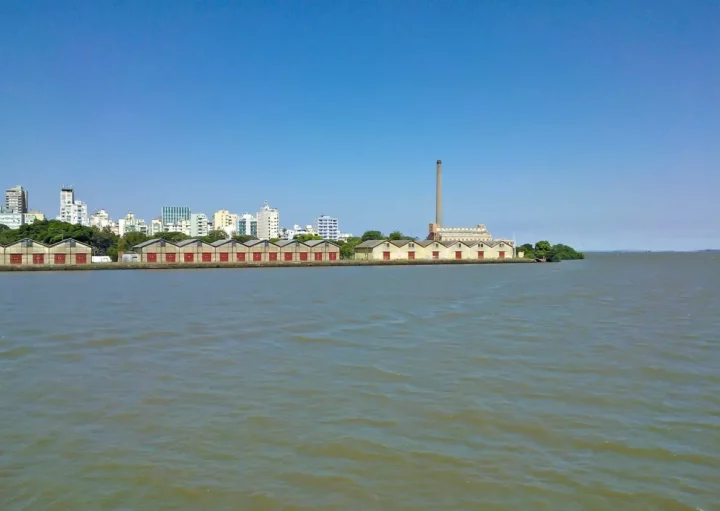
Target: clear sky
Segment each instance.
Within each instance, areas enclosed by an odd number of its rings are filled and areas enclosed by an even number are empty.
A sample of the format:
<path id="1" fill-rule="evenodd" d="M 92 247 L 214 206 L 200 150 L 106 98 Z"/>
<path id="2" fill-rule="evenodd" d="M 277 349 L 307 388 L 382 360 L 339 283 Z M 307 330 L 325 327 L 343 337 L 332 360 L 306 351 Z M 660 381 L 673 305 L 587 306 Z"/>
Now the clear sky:
<path id="1" fill-rule="evenodd" d="M 514 236 L 521 242 L 547 239 L 586 249 L 720 248 L 720 1 L 704 0 L 321 1 L 57 1 L 5 0 L 0 3 L 0 187 L 22 184 L 29 190 L 31 207 L 57 216 L 60 186 L 72 184 L 91 211 L 105 207 L 116 218 L 131 210 L 149 220 L 165 205 L 185 205 L 210 215 L 215 209 L 256 212 L 266 199 L 280 210 L 281 224 L 309 223 L 320 214 L 338 216 L 343 231 L 396 230 L 423 237 L 434 216 L 434 171 L 437 158 L 444 161 L 444 223 L 449 226 L 485 224 L 495 236 Z"/>

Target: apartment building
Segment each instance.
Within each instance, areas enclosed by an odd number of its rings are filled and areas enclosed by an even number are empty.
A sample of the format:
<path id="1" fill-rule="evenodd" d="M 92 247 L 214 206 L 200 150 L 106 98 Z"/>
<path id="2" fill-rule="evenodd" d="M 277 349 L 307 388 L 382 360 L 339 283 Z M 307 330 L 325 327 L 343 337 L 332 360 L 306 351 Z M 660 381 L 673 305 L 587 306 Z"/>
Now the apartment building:
<path id="1" fill-rule="evenodd" d="M 176 224 L 183 220 L 190 221 L 191 212 L 189 207 L 185 206 L 166 206 L 162 208 L 161 216 L 163 225 Z"/>
<path id="2" fill-rule="evenodd" d="M 279 213 L 278 209 L 270 207 L 266 201 L 265 203 L 257 215 L 257 238 L 261 240 L 267 240 L 277 238 L 279 237 Z"/>
<path id="3" fill-rule="evenodd" d="M 190 219 L 190 236 L 194 238 L 200 237 L 207 236 L 209 232 L 209 221 L 207 216 L 203 213 L 192 213 Z"/>
<path id="4" fill-rule="evenodd" d="M 322 215 L 316 219 L 316 228 L 318 235 L 324 239 L 336 241 L 339 239 L 340 235 L 338 220 L 339 219 L 325 215 Z"/>
<path id="5" fill-rule="evenodd" d="M 5 195 L 5 208 L 10 212 L 24 214 L 28 212 L 28 192 L 20 185 L 7 189 Z"/>

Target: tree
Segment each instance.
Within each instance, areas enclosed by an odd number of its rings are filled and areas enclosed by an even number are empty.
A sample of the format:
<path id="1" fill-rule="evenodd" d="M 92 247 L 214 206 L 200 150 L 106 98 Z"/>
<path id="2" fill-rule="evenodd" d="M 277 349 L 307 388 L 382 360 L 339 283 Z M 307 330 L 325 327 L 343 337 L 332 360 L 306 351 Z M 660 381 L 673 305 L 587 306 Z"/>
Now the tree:
<path id="1" fill-rule="evenodd" d="M 117 252 L 126 252 L 131 251 L 133 247 L 150 239 L 144 233 L 138 232 L 128 232 L 121 238 L 119 240 L 117 244 Z"/>
<path id="2" fill-rule="evenodd" d="M 389 234 L 388 239 L 391 240 L 416 240 L 416 238 L 411 236 L 404 235 L 402 232 L 398 231 L 394 231 Z"/>
<path id="3" fill-rule="evenodd" d="M 528 243 L 522 245 L 517 247 L 517 251 L 525 251 L 524 257 L 534 259 L 543 258 L 549 262 L 558 262 L 564 260 L 570 260 L 585 259 L 584 254 L 567 245 L 561 244 L 552 245 L 546 240 L 536 242 L 534 246 Z"/>
<path id="4" fill-rule="evenodd" d="M 190 238 L 190 237 L 180 232 L 161 232 L 154 235 L 153 238 L 158 239 L 163 239 L 167 241 L 173 242 L 177 242 L 185 240 Z"/>
<path id="5" fill-rule="evenodd" d="M 341 259 L 353 259 L 355 247 L 363 241 L 361 237 L 350 237 L 345 243 L 341 244 L 340 249 L 340 255 Z"/>
<path id="6" fill-rule="evenodd" d="M 535 243 L 534 250 L 536 257 L 547 257 L 548 253 L 549 253 L 551 248 L 551 244 L 547 241 L 543 240 L 544 241 L 539 241 Z"/>
<path id="7" fill-rule="evenodd" d="M 362 241 L 377 240 L 382 240 L 386 239 L 385 235 L 381 232 L 376 230 L 372 231 L 367 231 L 362 235 L 361 239 Z"/>
<path id="8" fill-rule="evenodd" d="M 533 245 L 529 243 L 526 243 L 516 248 L 518 252 L 524 252 L 524 258 L 530 259 L 534 259 L 536 258 Z"/>
<path id="9" fill-rule="evenodd" d="M 236 235 L 232 236 L 232 239 L 240 243 L 244 243 L 251 240 L 255 240 L 258 239 L 254 236 L 250 235 Z"/>
<path id="10" fill-rule="evenodd" d="M 323 240 L 322 236 L 310 234 L 302 234 L 300 235 L 295 235 L 293 239 L 300 242 L 304 242 L 312 240 Z"/>
<path id="11" fill-rule="evenodd" d="M 227 234 L 222 230 L 213 230 L 208 233 L 208 235 L 200 238 L 203 241 L 207 243 L 212 243 L 219 240 L 223 240 L 227 239 Z"/>
<path id="12" fill-rule="evenodd" d="M 11 229 L 7 226 L 8 225 L 3 224 L 0 224 L 0 232 Z"/>

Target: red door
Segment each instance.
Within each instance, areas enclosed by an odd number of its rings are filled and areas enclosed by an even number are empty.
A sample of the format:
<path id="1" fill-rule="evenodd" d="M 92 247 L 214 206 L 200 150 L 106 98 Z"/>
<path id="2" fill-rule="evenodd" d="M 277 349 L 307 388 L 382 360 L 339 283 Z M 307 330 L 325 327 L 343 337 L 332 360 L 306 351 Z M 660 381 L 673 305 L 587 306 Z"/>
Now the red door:
<path id="1" fill-rule="evenodd" d="M 433 259 L 437 260 L 438 258 L 439 260 L 439 251 L 433 251 L 432 253 Z"/>
<path id="2" fill-rule="evenodd" d="M 460 251 L 456 251 L 455 254 L 455 259 L 457 260 L 462 259 L 462 252 Z"/>
<path id="3" fill-rule="evenodd" d="M 278 254 L 274 252 L 270 252 L 269 255 L 269 260 L 272 261 L 277 261 L 278 259 Z"/>
<path id="4" fill-rule="evenodd" d="M 329 252 L 328 254 L 330 262 L 331 261 L 336 261 L 337 259 L 337 252 Z"/>
<path id="5" fill-rule="evenodd" d="M 165 256 L 165 261 L 168 263 L 175 263 L 176 261 L 176 254 L 172 253 L 166 253 Z"/>
<path id="6" fill-rule="evenodd" d="M 299 257 L 300 261 L 308 261 L 308 253 L 306 252 L 301 252 L 300 254 L 299 252 Z"/>
<path id="7" fill-rule="evenodd" d="M 219 257 L 220 262 L 229 262 L 229 253 L 221 253 L 220 252 Z"/>
<path id="8" fill-rule="evenodd" d="M 202 262 L 212 262 L 212 253 L 202 253 Z"/>
<path id="9" fill-rule="evenodd" d="M 262 260 L 262 253 L 260 252 L 254 252 L 253 255 L 253 261 L 257 262 Z"/>
<path id="10" fill-rule="evenodd" d="M 504 259 L 505 257 L 506 252 L 504 251 L 500 251 L 499 253 L 499 257 L 500 259 Z"/>
<path id="11" fill-rule="evenodd" d="M 87 254 L 76 254 L 76 264 L 87 264 Z"/>
<path id="12" fill-rule="evenodd" d="M 10 263 L 13 264 L 22 264 L 22 254 L 10 254 Z"/>
<path id="13" fill-rule="evenodd" d="M 408 259 L 411 260 L 415 260 L 415 252 L 413 251 L 409 252 L 408 253 Z"/>
<path id="14" fill-rule="evenodd" d="M 64 254 L 54 254 L 54 264 L 65 264 L 66 260 L 66 255 Z"/>
<path id="15" fill-rule="evenodd" d="M 291 252 L 288 252 L 284 253 L 284 260 L 287 261 L 292 261 L 293 259 L 293 253 Z"/>
<path id="16" fill-rule="evenodd" d="M 237 261 L 240 262 L 245 262 L 246 260 L 246 254 L 244 253 L 237 253 Z"/>
<path id="17" fill-rule="evenodd" d="M 44 264 L 44 254 L 33 254 L 33 264 Z"/>
<path id="18" fill-rule="evenodd" d="M 484 251 L 478 251 L 478 259 L 484 259 Z"/>
<path id="19" fill-rule="evenodd" d="M 316 252 L 314 255 L 314 260 L 317 261 L 321 261 L 323 260 L 323 256 L 322 252 Z"/>
<path id="20" fill-rule="evenodd" d="M 155 253 L 149 253 L 146 255 L 146 259 L 148 263 L 156 263 L 157 261 L 157 254 Z"/>
<path id="21" fill-rule="evenodd" d="M 183 259 L 185 263 L 192 263 L 194 260 L 194 254 L 190 253 L 185 253 Z"/>
<path id="22" fill-rule="evenodd" d="M 383 260 L 390 260 L 390 253 L 389 251 L 385 251 L 384 253 L 383 251 Z"/>

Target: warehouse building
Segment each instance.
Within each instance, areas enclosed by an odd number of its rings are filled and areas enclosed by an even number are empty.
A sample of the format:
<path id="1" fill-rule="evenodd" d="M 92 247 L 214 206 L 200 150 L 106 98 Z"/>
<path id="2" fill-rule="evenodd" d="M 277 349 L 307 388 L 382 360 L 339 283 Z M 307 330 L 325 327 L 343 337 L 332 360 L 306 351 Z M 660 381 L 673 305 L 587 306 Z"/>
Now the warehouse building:
<path id="1" fill-rule="evenodd" d="M 502 240 L 476 242 L 424 240 L 420 241 L 406 240 L 369 240 L 361 243 L 355 247 L 355 260 L 362 260 L 388 261 L 397 260 L 483 260 L 508 259 L 516 257 L 514 244 L 510 241 Z"/>
<path id="2" fill-rule="evenodd" d="M 322 240 L 312 240 L 305 242 L 301 242 L 294 240 L 281 240 L 277 242 L 271 242 L 267 240 L 252 240 L 242 243 L 235 240 L 219 240 L 210 244 L 205 243 L 200 240 L 190 239 L 175 243 L 160 239 L 153 239 L 137 245 L 133 249 L 139 256 L 140 263 L 240 263 L 287 262 L 304 262 L 311 261 L 318 262 L 339 260 L 340 247 L 330 241 Z"/>
<path id="3" fill-rule="evenodd" d="M 23 239 L 6 246 L 0 246 L 0 265 L 77 265 L 90 264 L 92 256 L 92 247 L 72 239 L 67 239 L 51 245 L 46 245 L 40 242 L 29 239 Z"/>

